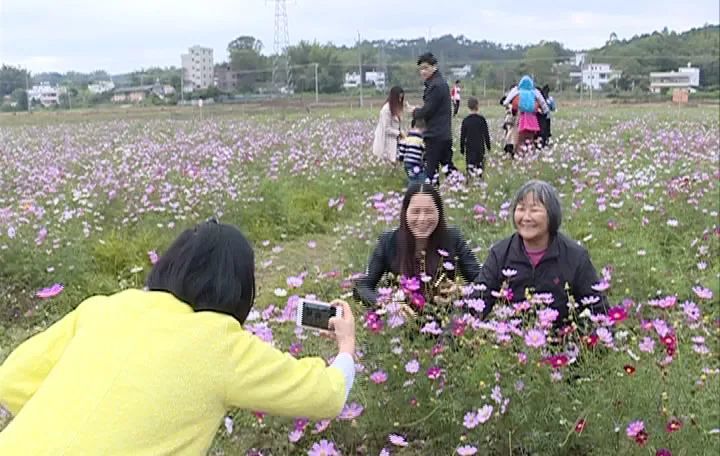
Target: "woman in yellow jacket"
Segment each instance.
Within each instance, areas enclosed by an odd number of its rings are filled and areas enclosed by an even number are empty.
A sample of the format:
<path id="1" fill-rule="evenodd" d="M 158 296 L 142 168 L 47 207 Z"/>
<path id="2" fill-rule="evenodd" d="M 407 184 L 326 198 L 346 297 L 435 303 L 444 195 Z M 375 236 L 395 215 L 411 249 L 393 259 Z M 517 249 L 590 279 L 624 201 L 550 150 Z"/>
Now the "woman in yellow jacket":
<path id="1" fill-rule="evenodd" d="M 52 326 L 21 344 L 0 367 L 0 401 L 15 417 L 0 434 L 0 456 L 23 455 L 205 455 L 227 410 L 234 407 L 287 416 L 301 416 L 317 419 L 336 417 L 343 407 L 354 380 L 355 329 L 353 316 L 347 303 L 336 301 L 343 309 L 343 317 L 330 320 L 340 353 L 329 367 L 321 358 L 293 359 L 242 329 L 254 299 L 254 256 L 251 246 L 237 228 L 209 221 L 182 233 L 154 266 L 148 278 L 146 290 L 126 290 L 110 296 L 93 296 Z"/>

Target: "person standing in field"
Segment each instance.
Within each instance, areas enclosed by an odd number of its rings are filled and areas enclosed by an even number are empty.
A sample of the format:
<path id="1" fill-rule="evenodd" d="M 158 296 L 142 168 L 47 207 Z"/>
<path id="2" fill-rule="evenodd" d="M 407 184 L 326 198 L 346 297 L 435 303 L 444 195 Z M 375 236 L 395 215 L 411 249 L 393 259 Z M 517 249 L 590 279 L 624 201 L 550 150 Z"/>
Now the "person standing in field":
<path id="1" fill-rule="evenodd" d="M 532 78 L 526 75 L 520 81 L 517 88 L 512 89 L 504 99 L 504 106 L 512 105 L 513 110 L 518 111 L 517 138 L 514 148 L 516 153 L 520 152 L 520 147 L 526 147 L 527 143 L 533 141 L 536 135 L 540 134 L 540 125 L 538 121 L 538 112 L 547 113 L 549 109 L 541 92 L 535 88 Z"/>
<path id="2" fill-rule="evenodd" d="M 394 163 L 396 160 L 396 154 L 398 143 L 398 139 L 403 136 L 401 129 L 401 122 L 403 113 L 404 101 L 404 92 L 402 88 L 394 85 L 391 89 L 387 98 L 380 111 L 378 122 L 375 131 L 373 146 L 373 154 L 378 158 Z"/>
<path id="3" fill-rule="evenodd" d="M 468 106 L 470 113 L 463 121 L 461 126 L 460 143 L 460 153 L 466 157 L 467 169 L 468 176 L 478 176 L 482 178 L 484 175 L 484 170 L 485 152 L 491 150 L 491 145 L 488 127 L 486 119 L 479 112 L 479 100 L 473 96 L 468 99 Z"/>
<path id="4" fill-rule="evenodd" d="M 459 109 L 461 101 L 461 84 L 460 80 L 456 80 L 454 85 L 451 90 L 451 97 L 453 105 L 453 117 L 457 116 Z"/>
<path id="5" fill-rule="evenodd" d="M 439 184 L 438 170 L 441 163 L 448 174 L 457 169 L 452 161 L 451 105 L 450 92 L 447 82 L 438 69 L 438 62 L 434 55 L 428 52 L 420 56 L 417 61 L 418 70 L 424 82 L 423 105 L 413 111 L 413 119 L 420 118 L 424 119 L 426 126 L 424 137 L 426 153 L 426 178 L 435 185 Z"/>

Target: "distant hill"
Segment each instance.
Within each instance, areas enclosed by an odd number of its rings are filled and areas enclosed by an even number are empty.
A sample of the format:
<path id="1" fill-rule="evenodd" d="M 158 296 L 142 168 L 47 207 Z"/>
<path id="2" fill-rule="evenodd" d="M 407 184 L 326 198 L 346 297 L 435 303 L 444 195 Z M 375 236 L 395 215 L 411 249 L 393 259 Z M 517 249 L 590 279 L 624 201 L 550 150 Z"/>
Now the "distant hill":
<path id="1" fill-rule="evenodd" d="M 720 25 L 707 25 L 678 34 L 673 31 L 664 30 L 638 36 L 625 40 L 615 40 L 612 36 L 604 46 L 589 51 L 588 55 L 596 62 L 610 63 L 616 68 L 623 71 L 625 79 L 645 81 L 649 72 L 676 70 L 680 67 L 690 64 L 701 69 L 701 86 L 710 89 L 720 89 Z"/>

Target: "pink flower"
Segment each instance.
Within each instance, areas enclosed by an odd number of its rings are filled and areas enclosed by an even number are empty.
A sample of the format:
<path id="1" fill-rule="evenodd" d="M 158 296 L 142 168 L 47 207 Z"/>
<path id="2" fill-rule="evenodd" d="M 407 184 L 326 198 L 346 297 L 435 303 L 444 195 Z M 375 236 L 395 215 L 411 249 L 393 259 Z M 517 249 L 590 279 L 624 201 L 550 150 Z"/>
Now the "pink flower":
<path id="1" fill-rule="evenodd" d="M 491 405 L 486 405 L 479 409 L 478 412 L 477 419 L 481 424 L 486 422 L 491 418 L 493 411 L 493 406 Z"/>
<path id="2" fill-rule="evenodd" d="M 713 295 L 713 293 L 711 289 L 705 288 L 701 286 L 697 286 L 692 288 L 692 289 L 699 298 L 708 300 L 712 299 Z"/>
<path id="3" fill-rule="evenodd" d="M 50 287 L 42 289 L 36 292 L 36 296 L 42 299 L 46 299 L 54 297 L 58 295 L 63 291 L 64 287 L 63 285 L 56 283 Z"/>
<path id="4" fill-rule="evenodd" d="M 312 432 L 314 434 L 318 434 L 324 432 L 329 426 L 331 422 L 331 420 L 323 420 L 316 423 L 315 428 Z"/>
<path id="5" fill-rule="evenodd" d="M 449 253 L 447 251 L 442 249 L 438 249 L 437 251 L 440 256 L 447 258 L 449 255 Z"/>
<path id="6" fill-rule="evenodd" d="M 630 423 L 626 429 L 626 433 L 629 438 L 635 438 L 638 434 L 640 432 L 644 430 L 645 429 L 644 422 L 640 420 L 638 420 Z"/>
<path id="7" fill-rule="evenodd" d="M 539 318 L 540 326 L 544 328 L 550 327 L 554 321 L 558 318 L 559 314 L 557 310 L 550 308 L 546 308 L 537 312 L 538 318 Z"/>
<path id="8" fill-rule="evenodd" d="M 388 378 L 388 377 L 387 373 L 381 370 L 379 370 L 370 375 L 370 380 L 372 381 L 376 384 L 382 384 L 386 382 Z"/>
<path id="9" fill-rule="evenodd" d="M 671 451 L 665 448 L 661 448 L 656 451 L 655 456 L 672 456 L 672 455 Z"/>
<path id="10" fill-rule="evenodd" d="M 152 251 L 148 251 L 148 253 L 149 261 L 150 261 L 152 265 L 154 265 L 158 262 L 159 258 L 159 257 L 155 250 L 150 250 Z"/>
<path id="11" fill-rule="evenodd" d="M 654 349 L 655 343 L 653 339 L 649 337 L 645 337 L 639 344 L 639 347 L 640 351 L 647 353 L 653 353 Z"/>
<path id="12" fill-rule="evenodd" d="M 418 361 L 416 360 L 412 360 L 405 364 L 405 369 L 407 373 L 414 374 L 418 372 L 420 366 Z"/>
<path id="13" fill-rule="evenodd" d="M 293 430 L 288 434 L 288 438 L 291 443 L 296 443 L 303 437 L 304 431 L 302 430 Z"/>
<path id="14" fill-rule="evenodd" d="M 465 414 L 464 417 L 463 425 L 468 429 L 472 429 L 478 426 L 479 423 L 478 416 L 477 412 L 472 411 Z"/>
<path id="15" fill-rule="evenodd" d="M 343 420 L 351 420 L 355 419 L 361 415 L 364 410 L 363 406 L 355 402 L 349 403 L 351 404 L 346 404 L 341 412 L 336 419 Z"/>
<path id="16" fill-rule="evenodd" d="M 404 447 L 408 446 L 408 444 L 406 440 L 403 436 L 395 434 L 391 434 L 390 433 L 389 438 L 390 443 L 396 446 Z"/>
<path id="17" fill-rule="evenodd" d="M 333 443 L 324 439 L 319 442 L 314 444 L 308 452 L 308 456 L 339 456 L 340 453 L 338 452 Z"/>
<path id="18" fill-rule="evenodd" d="M 528 347 L 538 348 L 544 346 L 546 343 L 546 338 L 544 332 L 536 329 L 532 329 L 526 332 L 524 339 L 525 343 Z"/>
<path id="19" fill-rule="evenodd" d="M 504 276 L 508 278 L 515 277 L 513 276 L 517 275 L 517 270 L 509 268 L 505 269 L 501 269 L 503 270 L 501 271 Z"/>
<path id="20" fill-rule="evenodd" d="M 469 445 L 465 445 L 467 446 L 458 447 L 456 451 L 459 456 L 471 456 L 476 454 L 477 452 L 477 448 L 473 446 Z"/>

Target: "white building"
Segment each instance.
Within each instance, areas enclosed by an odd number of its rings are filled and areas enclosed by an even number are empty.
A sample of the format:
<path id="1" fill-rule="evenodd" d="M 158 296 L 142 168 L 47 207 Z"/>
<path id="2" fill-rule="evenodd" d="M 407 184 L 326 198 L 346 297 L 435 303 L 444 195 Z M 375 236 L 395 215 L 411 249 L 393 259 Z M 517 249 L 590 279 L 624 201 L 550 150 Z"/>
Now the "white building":
<path id="1" fill-rule="evenodd" d="M 40 102 L 44 106 L 46 107 L 59 104 L 59 95 L 66 93 L 66 89 L 56 86 L 51 86 L 49 82 L 43 82 L 39 85 L 34 85 L 28 92 L 28 98 L 29 102 L 36 101 Z"/>
<path id="2" fill-rule="evenodd" d="M 183 74 L 183 83 L 184 91 L 191 91 L 197 89 L 206 89 L 212 85 L 214 80 L 214 73 L 213 50 L 209 48 L 202 47 L 197 45 L 189 48 L 189 53 L 181 55 L 181 63 Z"/>
<path id="3" fill-rule="evenodd" d="M 100 94 L 112 91 L 115 87 L 114 81 L 98 81 L 87 85 L 88 90 L 92 93 L 95 94 Z"/>
<path id="4" fill-rule="evenodd" d="M 694 93 L 700 84 L 700 69 L 692 67 L 688 62 L 688 66 L 679 68 L 678 71 L 664 72 L 650 72 L 650 91 L 654 93 L 659 93 L 664 89 L 686 89 Z"/>
<path id="5" fill-rule="evenodd" d="M 574 65 L 577 66 L 583 66 L 585 63 L 587 54 L 585 53 L 576 53 L 574 57 Z"/>
<path id="6" fill-rule="evenodd" d="M 373 71 L 369 71 L 365 73 L 365 82 L 373 85 L 378 89 L 384 89 L 386 82 L 386 77 L 385 72 Z"/>
<path id="7" fill-rule="evenodd" d="M 461 79 L 467 78 L 471 73 L 472 69 L 471 65 L 467 64 L 461 67 L 454 67 L 450 68 L 450 71 L 454 78 Z"/>
<path id="8" fill-rule="evenodd" d="M 343 86 L 344 89 L 356 88 L 360 86 L 361 80 L 360 74 L 355 72 L 350 73 L 346 73 Z"/>
<path id="9" fill-rule="evenodd" d="M 580 83 L 586 87 L 596 90 L 601 90 L 605 85 L 621 76 L 621 72 L 619 71 L 613 70 L 610 64 L 598 63 L 594 63 L 592 64 L 587 64 L 582 66 L 581 72 L 574 72 L 570 73 L 570 78 L 580 79 Z"/>

